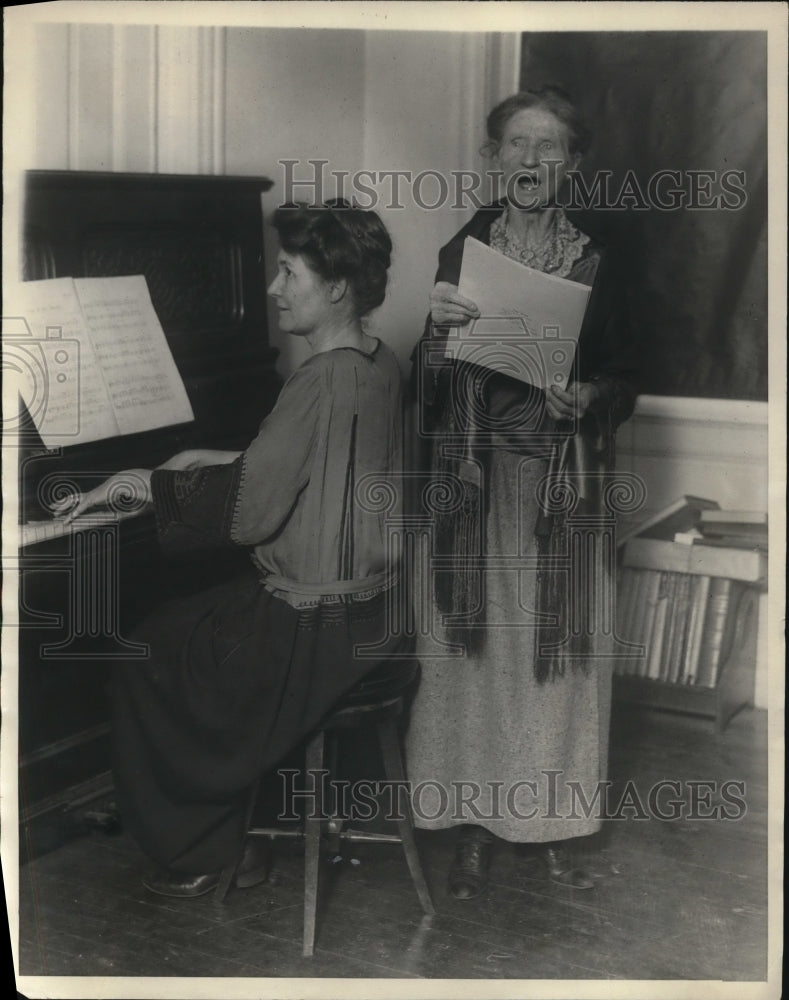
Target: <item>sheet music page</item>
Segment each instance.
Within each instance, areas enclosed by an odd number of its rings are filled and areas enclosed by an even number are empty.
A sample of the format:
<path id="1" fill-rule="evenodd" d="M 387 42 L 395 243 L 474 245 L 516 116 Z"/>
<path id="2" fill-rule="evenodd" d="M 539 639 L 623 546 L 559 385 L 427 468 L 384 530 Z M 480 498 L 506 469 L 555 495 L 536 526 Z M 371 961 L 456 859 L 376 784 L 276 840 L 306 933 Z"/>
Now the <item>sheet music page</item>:
<path id="1" fill-rule="evenodd" d="M 538 271 L 506 257 L 471 237 L 466 237 L 459 286 L 460 294 L 476 302 L 480 310 L 480 318 L 463 327 L 452 328 L 447 339 L 445 355 L 494 369 L 544 389 L 553 384 L 565 389 L 572 366 L 576 346 L 591 289 L 587 286 Z"/>
<path id="2" fill-rule="evenodd" d="M 7 366 L 18 371 L 20 392 L 45 446 L 49 448 L 79 444 L 118 435 L 119 428 L 109 404 L 106 389 L 83 317 L 72 278 L 62 278 L 17 283 L 5 296 L 4 312 L 17 318 L 11 355 L 18 363 Z"/>
<path id="3" fill-rule="evenodd" d="M 120 433 L 129 434 L 193 420 L 194 416 L 183 382 L 174 361 L 159 320 L 153 308 L 144 275 L 105 278 L 79 278 L 73 281 Z"/>

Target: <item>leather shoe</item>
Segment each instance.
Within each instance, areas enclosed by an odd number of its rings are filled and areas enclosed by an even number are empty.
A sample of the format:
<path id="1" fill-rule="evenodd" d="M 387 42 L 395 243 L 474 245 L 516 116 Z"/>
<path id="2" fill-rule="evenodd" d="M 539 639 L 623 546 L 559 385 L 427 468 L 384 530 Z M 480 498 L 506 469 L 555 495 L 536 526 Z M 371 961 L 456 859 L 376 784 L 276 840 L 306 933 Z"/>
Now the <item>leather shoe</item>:
<path id="1" fill-rule="evenodd" d="M 472 826 L 463 829 L 458 839 L 455 856 L 449 875 L 449 892 L 456 899 L 466 900 L 479 896 L 487 887 L 492 838 L 491 834 L 479 827 Z"/>
<path id="2" fill-rule="evenodd" d="M 222 872 L 199 874 L 188 874 L 166 870 L 156 876 L 143 880 L 144 887 L 158 895 L 181 898 L 195 898 L 213 891 L 219 883 Z M 235 885 L 239 888 L 249 888 L 267 880 L 269 872 L 268 853 L 258 844 L 248 840 L 235 880 Z"/>
<path id="3" fill-rule="evenodd" d="M 586 890 L 594 888 L 594 882 L 587 872 L 582 869 L 573 867 L 570 855 L 566 847 L 560 843 L 549 844 L 545 849 L 545 859 L 547 866 L 550 880 L 558 884 L 577 890 Z"/>

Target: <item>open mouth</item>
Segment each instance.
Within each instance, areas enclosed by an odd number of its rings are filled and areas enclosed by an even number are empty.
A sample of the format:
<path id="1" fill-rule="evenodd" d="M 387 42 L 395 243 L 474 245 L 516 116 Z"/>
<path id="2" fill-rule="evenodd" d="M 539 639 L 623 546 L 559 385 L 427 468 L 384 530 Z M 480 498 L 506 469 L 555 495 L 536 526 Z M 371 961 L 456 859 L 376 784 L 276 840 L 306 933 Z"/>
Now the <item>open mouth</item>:
<path id="1" fill-rule="evenodd" d="M 539 177 L 537 173 L 522 173 L 517 176 L 516 183 L 518 188 L 524 191 L 531 191 L 539 187 Z"/>

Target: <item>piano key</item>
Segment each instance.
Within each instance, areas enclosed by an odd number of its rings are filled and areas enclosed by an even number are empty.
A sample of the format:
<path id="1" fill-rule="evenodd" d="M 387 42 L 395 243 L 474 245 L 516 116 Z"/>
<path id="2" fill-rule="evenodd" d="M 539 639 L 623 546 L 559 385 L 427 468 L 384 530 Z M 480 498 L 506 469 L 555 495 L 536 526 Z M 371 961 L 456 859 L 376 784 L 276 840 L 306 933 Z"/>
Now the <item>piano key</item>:
<path id="1" fill-rule="evenodd" d="M 145 508 L 125 512 L 105 511 L 91 512 L 80 516 L 71 521 L 64 518 L 55 518 L 45 521 L 31 521 L 19 526 L 19 545 L 21 549 L 47 541 L 57 539 L 74 532 L 78 532 L 97 525 L 114 523 L 127 520 L 144 512 Z"/>

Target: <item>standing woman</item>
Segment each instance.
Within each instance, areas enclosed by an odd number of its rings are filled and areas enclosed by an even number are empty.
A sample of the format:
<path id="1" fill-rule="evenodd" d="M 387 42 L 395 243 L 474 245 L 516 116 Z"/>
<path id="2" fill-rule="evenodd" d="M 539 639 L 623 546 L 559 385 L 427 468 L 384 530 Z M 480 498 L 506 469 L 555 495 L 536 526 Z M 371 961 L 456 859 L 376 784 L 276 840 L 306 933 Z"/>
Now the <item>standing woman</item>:
<path id="1" fill-rule="evenodd" d="M 114 782 L 123 823 L 162 870 L 144 883 L 153 893 L 181 897 L 200 896 L 217 886 L 221 870 L 237 858 L 245 836 L 244 807 L 250 787 L 315 727 L 333 703 L 365 674 L 407 648 L 387 631 L 387 604 L 399 570 L 388 548 L 384 514 L 358 502 L 356 487 L 367 474 L 385 481 L 399 473 L 401 462 L 401 375 L 394 353 L 364 330 L 363 318 L 384 301 L 392 244 L 377 214 L 348 207 L 291 207 L 278 209 L 273 220 L 281 241 L 277 275 L 269 289 L 279 311 L 281 329 L 308 342 L 312 356 L 287 379 L 275 406 L 244 453 L 192 451 L 179 454 L 157 470 L 121 473 L 79 499 L 70 517 L 126 491 L 153 504 L 161 543 L 173 551 L 233 544 L 249 548 L 250 575 L 162 607 L 139 628 L 138 638 L 150 645 L 150 659 L 118 666 L 113 677 Z M 266 858 L 248 843 L 237 877 L 238 886 L 249 887 L 266 878 Z M 375 657 L 356 654 L 364 646 L 376 646 Z"/>
<path id="2" fill-rule="evenodd" d="M 420 361 L 438 352 L 418 351 L 417 361 L 423 424 L 431 432 L 429 465 L 434 475 L 449 474 L 466 489 L 466 503 L 436 520 L 438 551 L 456 561 L 455 574 L 435 573 L 434 621 L 449 613 L 466 626 L 443 630 L 443 639 L 463 641 L 465 656 L 442 659 L 416 647 L 422 664 L 422 684 L 412 709 L 407 742 L 409 778 L 416 785 L 444 790 L 431 801 L 423 795 L 415 822 L 425 829 L 459 828 L 455 858 L 449 874 L 449 890 L 455 898 L 470 899 L 484 890 L 493 839 L 542 845 L 551 879 L 575 889 L 592 888 L 593 881 L 573 865 L 566 841 L 598 831 L 600 818 L 571 808 L 566 782 L 577 782 L 589 802 L 606 776 L 612 664 L 594 638 L 582 656 L 546 655 L 540 645 L 562 636 L 567 619 L 567 591 L 547 565 L 550 554 L 562 553 L 562 521 L 543 508 L 539 484 L 550 472 L 553 483 L 580 483 L 584 508 L 592 513 L 601 500 L 578 473 L 612 470 L 614 429 L 632 413 L 636 395 L 634 362 L 622 300 L 606 252 L 560 207 L 568 171 L 575 169 L 591 138 L 566 94 L 554 87 L 514 94 L 492 110 L 487 120 L 488 146 L 503 174 L 507 198 L 482 210 L 442 249 L 425 337 L 435 346 L 449 326 L 464 325 L 480 315 L 476 305 L 457 293 L 464 239 L 470 235 L 502 254 L 535 269 L 592 287 L 568 389 L 537 389 L 513 378 L 468 364 L 447 361 L 439 370 Z M 463 559 L 480 549 L 493 566 L 481 575 L 463 568 Z M 531 569 L 494 568 L 496 556 L 531 559 Z M 534 611 L 558 616 L 559 628 L 535 628 Z M 474 518 L 478 518 L 478 545 L 473 540 Z"/>

